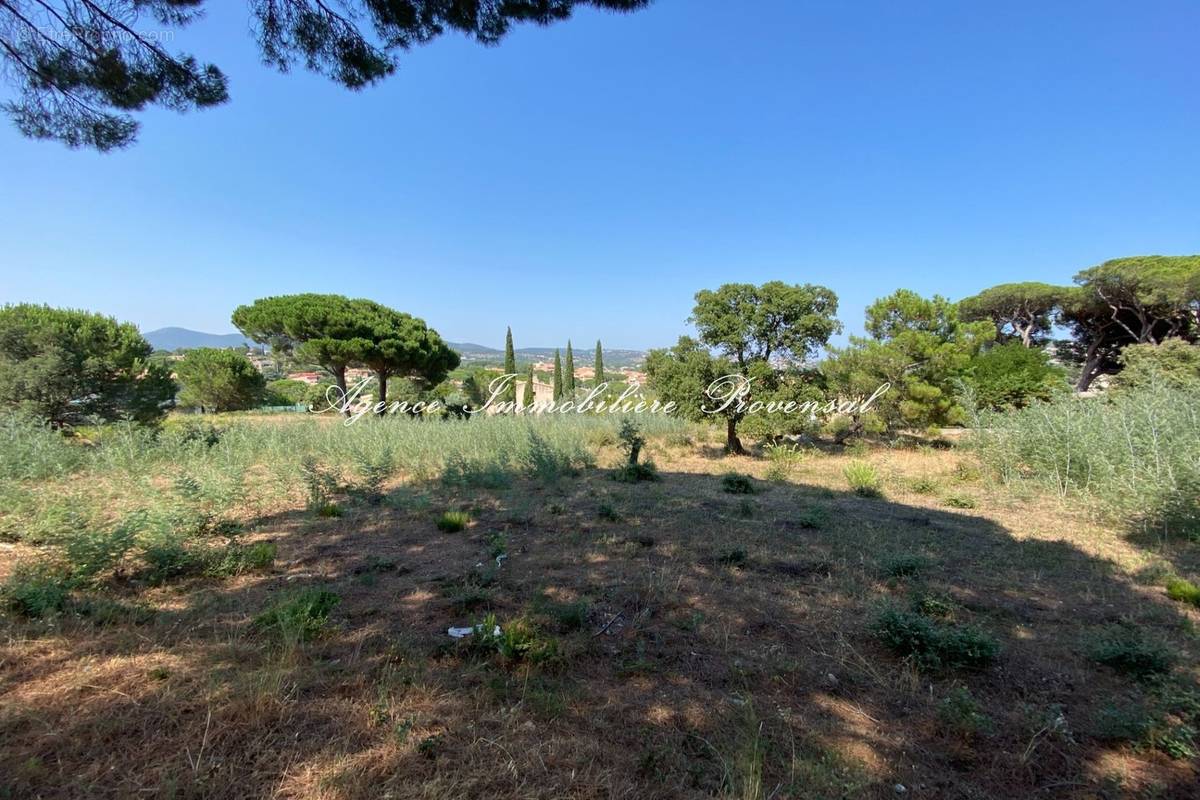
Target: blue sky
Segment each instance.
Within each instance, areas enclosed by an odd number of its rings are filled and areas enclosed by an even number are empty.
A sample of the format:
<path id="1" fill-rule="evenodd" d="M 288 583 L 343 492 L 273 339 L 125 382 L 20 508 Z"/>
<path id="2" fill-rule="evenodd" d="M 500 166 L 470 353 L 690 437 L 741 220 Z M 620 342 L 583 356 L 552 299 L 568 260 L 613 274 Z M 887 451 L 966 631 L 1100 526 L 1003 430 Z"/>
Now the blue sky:
<path id="1" fill-rule="evenodd" d="M 105 156 L 22 139 L 8 124 L 0 128 L 0 301 L 35 301 L 102 311 L 150 329 L 170 325 L 227 333 L 232 307 L 268 294 L 319 290 L 369 297 L 423 317 L 448 338 L 499 346 L 510 323 L 519 347 L 602 340 L 610 347 L 666 346 L 685 330 L 694 292 L 732 281 L 815 282 L 836 290 L 848 332 L 861 331 L 864 306 L 900 286 L 957 298 L 1010 279 L 1066 282 L 1080 269 L 1118 255 L 1200 252 L 1200 82 L 1194 57 L 1200 5 L 1194 2 L 858 2 L 664 0 L 630 17 L 584 11 L 551 29 L 520 28 L 495 49 L 450 36 L 408 54 L 393 79 L 357 94 L 301 70 L 283 76 L 259 64 L 244 3 L 223 1 L 173 43 L 221 66 L 231 78 L 231 103 L 202 113 L 145 113 L 139 144 Z"/>

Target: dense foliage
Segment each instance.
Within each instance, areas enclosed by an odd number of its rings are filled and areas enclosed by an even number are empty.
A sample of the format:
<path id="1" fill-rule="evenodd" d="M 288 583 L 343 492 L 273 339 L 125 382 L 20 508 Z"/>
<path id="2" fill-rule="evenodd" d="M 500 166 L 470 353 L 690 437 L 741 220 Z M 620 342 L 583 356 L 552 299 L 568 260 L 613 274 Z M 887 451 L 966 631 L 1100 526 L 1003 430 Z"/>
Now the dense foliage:
<path id="1" fill-rule="evenodd" d="M 148 422 L 161 418 L 174 396 L 176 388 L 165 365 L 149 362 L 152 349 L 134 325 L 89 312 L 25 304 L 0 308 L 0 406 L 29 414 L 58 426 L 127 419 Z"/>
<path id="2" fill-rule="evenodd" d="M 263 400 L 266 383 L 263 376 L 244 354 L 233 350 L 212 348 L 197 348 L 188 351 L 176 365 L 176 377 L 182 386 L 176 403 L 185 408 L 197 408 L 202 411 L 217 412 L 243 410 L 255 407 Z"/>
<path id="3" fill-rule="evenodd" d="M 1048 400 L 1055 394 L 1068 390 L 1065 371 L 1051 363 L 1046 351 L 1024 347 L 1018 340 L 988 348 L 973 358 L 968 368 L 966 383 L 970 387 L 975 404 L 980 408 L 995 410 L 1023 407 L 1036 400 Z"/>

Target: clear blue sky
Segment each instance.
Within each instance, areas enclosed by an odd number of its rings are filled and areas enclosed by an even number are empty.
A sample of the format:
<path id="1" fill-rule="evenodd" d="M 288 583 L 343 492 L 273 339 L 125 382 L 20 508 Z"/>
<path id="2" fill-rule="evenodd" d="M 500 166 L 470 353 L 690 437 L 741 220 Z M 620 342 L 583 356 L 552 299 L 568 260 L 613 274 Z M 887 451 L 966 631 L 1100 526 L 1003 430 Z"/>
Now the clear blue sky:
<path id="1" fill-rule="evenodd" d="M 1015 280 L 1069 281 L 1075 271 L 1114 256 L 1200 252 L 1200 2 L 858 2 L 664 0 L 630 17 L 584 11 L 553 28 L 520 28 L 495 49 L 451 36 L 409 54 L 394 78 L 353 94 L 300 69 L 285 77 L 259 64 L 244 2 L 222 0 L 173 44 L 219 64 L 231 78 L 231 103 L 199 114 L 144 114 L 140 143 L 130 150 L 105 156 L 22 139 L 8 124 L 0 130 L 0 301 L 36 301 L 103 311 L 148 329 L 171 325 L 228 333 L 231 308 L 264 295 L 312 290 L 367 296 L 423 317 L 448 338 L 499 346 L 510 323 L 519 347 L 574 342 L 637 348 L 670 344 L 684 331 L 695 291 L 732 281 L 816 282 L 836 290 L 848 332 L 861 331 L 863 307 L 899 286 L 958 298 L 994 283 Z"/>

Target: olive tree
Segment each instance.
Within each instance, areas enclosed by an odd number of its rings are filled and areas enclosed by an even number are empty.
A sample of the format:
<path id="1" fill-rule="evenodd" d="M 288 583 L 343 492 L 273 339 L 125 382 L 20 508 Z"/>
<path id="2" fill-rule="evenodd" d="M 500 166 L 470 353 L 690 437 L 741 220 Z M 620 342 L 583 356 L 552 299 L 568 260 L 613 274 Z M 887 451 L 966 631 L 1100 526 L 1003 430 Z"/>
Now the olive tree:
<path id="1" fill-rule="evenodd" d="M 795 285 L 774 281 L 759 285 L 736 283 L 698 292 L 690 321 L 698 328 L 698 341 L 684 338 L 671 350 L 659 351 L 646 363 L 652 386 L 659 395 L 683 409 L 701 407 L 720 408 L 726 424 L 726 449 L 733 453 L 745 453 L 736 428 L 755 397 L 773 396 L 779 391 L 782 374 L 813 357 L 841 327 L 836 318 L 838 296 L 828 288 L 811 284 Z M 740 388 L 737 403 L 712 402 L 704 393 L 714 379 L 734 375 Z M 701 377 L 712 378 L 704 387 L 697 383 Z M 713 370 L 727 370 L 720 375 L 713 375 Z M 714 357 L 705 349 L 717 351 Z"/>

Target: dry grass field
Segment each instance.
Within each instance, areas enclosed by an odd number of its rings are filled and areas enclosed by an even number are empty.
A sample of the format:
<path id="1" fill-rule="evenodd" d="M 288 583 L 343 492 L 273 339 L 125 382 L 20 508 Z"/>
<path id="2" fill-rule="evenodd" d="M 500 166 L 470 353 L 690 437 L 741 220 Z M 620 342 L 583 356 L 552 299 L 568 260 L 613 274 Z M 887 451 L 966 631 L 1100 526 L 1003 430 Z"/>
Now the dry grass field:
<path id="1" fill-rule="evenodd" d="M 273 542 L 274 563 L 225 577 L 190 575 L 154 584 L 118 569 L 97 599 L 39 619 L 8 613 L 0 624 L 0 796 L 15 798 L 747 798 L 1179 798 L 1200 796 L 1194 730 L 1199 718 L 1197 610 L 1166 597 L 1160 576 L 1197 573 L 1194 548 L 1133 540 L 1076 506 L 999 485 L 962 449 L 872 449 L 851 455 L 811 451 L 790 458 L 724 457 L 713 440 L 654 437 L 647 447 L 662 479 L 630 484 L 609 479 L 620 453 L 601 442 L 593 466 L 546 479 L 524 477 L 487 489 L 398 472 L 373 499 L 331 490 L 342 516 L 310 514 L 298 492 L 242 509 L 243 543 Z M 844 471 L 861 460 L 882 480 L 879 496 L 851 491 Z M 23 540 L 3 543 L 3 572 L 37 549 Z M 46 491 L 79 491 L 65 478 L 41 482 Z M 446 511 L 466 511 L 463 530 L 439 518 Z M 447 628 L 475 625 L 475 635 L 453 640 Z M 246 482 L 271 480 L 251 469 Z"/>

